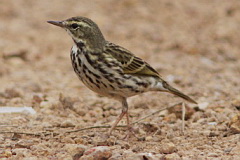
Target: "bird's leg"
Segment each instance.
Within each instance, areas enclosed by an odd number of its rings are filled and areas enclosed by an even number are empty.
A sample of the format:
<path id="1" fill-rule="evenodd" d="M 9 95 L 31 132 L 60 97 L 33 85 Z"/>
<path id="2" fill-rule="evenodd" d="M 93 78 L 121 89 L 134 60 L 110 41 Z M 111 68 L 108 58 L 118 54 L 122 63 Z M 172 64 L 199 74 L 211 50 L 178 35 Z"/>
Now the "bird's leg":
<path id="1" fill-rule="evenodd" d="M 122 112 L 119 117 L 118 117 L 114 123 L 111 127 L 108 133 L 108 135 L 111 135 L 112 132 L 119 122 L 123 117 L 126 113 L 127 117 L 128 128 L 130 125 L 129 125 L 128 110 L 128 106 L 127 102 L 125 98 L 123 98 L 122 101 Z"/>
<path id="2" fill-rule="evenodd" d="M 126 115 L 127 121 L 127 125 L 129 132 L 131 129 L 130 120 L 129 119 L 129 115 L 127 111 Z"/>
<path id="3" fill-rule="evenodd" d="M 127 111 L 126 116 L 127 120 L 127 124 L 128 132 L 124 139 L 128 139 L 129 138 L 133 135 L 135 137 L 137 136 L 135 135 L 131 125 L 130 122 L 129 115 Z"/>

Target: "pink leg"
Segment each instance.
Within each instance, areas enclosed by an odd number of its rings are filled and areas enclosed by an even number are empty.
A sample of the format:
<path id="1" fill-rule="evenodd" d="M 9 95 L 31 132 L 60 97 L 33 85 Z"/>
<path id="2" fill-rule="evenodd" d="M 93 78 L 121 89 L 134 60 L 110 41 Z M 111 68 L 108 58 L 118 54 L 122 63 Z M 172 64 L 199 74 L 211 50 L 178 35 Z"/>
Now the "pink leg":
<path id="1" fill-rule="evenodd" d="M 118 117 L 114 123 L 111 127 L 108 133 L 110 136 L 112 132 L 115 128 L 119 122 L 123 117 L 126 113 L 127 112 L 122 112 L 119 117 Z"/>
<path id="2" fill-rule="evenodd" d="M 125 97 L 122 101 L 122 112 L 119 117 L 118 117 L 114 123 L 111 127 L 108 133 L 108 135 L 111 135 L 112 132 L 115 128 L 119 122 L 123 117 L 126 113 L 127 117 L 128 128 L 130 125 L 128 115 L 128 105 L 126 100 Z"/>
<path id="3" fill-rule="evenodd" d="M 129 115 L 127 111 L 126 115 L 127 121 L 128 132 L 124 139 L 127 139 L 131 137 L 132 136 L 136 137 L 136 135 L 135 135 L 133 130 L 132 129 L 130 122 Z"/>
<path id="4" fill-rule="evenodd" d="M 129 117 L 128 111 L 126 114 L 127 122 L 128 131 L 129 130 L 131 130 L 131 127 Z"/>

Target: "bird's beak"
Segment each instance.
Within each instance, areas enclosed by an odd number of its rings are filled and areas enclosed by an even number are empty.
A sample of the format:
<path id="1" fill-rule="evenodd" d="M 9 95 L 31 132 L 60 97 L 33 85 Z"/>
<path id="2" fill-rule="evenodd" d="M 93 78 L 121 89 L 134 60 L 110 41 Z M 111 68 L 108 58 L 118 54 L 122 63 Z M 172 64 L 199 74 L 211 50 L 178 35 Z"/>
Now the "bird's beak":
<path id="1" fill-rule="evenodd" d="M 66 26 L 64 24 L 63 21 L 46 21 L 49 23 L 63 28 L 64 27 Z"/>

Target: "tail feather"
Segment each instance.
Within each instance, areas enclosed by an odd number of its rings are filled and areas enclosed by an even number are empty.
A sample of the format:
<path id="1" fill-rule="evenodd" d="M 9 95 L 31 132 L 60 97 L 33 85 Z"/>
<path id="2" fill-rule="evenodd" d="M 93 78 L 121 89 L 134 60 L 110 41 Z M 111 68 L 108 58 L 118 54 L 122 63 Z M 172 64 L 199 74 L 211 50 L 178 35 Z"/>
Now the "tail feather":
<path id="1" fill-rule="evenodd" d="M 188 96 L 184 94 L 178 90 L 169 85 L 167 82 L 163 82 L 163 87 L 169 91 L 167 92 L 169 92 L 186 100 L 192 103 L 197 104 L 197 102 L 193 100 L 193 99 Z"/>

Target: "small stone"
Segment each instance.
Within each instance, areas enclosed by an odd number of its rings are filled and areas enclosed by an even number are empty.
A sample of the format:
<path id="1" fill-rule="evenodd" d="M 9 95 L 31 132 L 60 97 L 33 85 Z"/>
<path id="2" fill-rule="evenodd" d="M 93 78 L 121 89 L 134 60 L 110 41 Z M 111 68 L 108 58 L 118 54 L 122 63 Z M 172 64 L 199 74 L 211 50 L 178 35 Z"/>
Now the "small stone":
<path id="1" fill-rule="evenodd" d="M 70 127 L 74 127 L 77 125 L 74 124 L 72 120 L 68 119 L 68 120 L 63 121 L 60 126 L 61 127 L 66 128 Z"/>
<path id="2" fill-rule="evenodd" d="M 118 154 L 112 156 L 107 160 L 115 160 L 124 159 L 122 158 L 123 156 L 119 154 Z"/>
<path id="3" fill-rule="evenodd" d="M 12 152 L 15 156 L 15 158 L 21 158 L 22 160 L 23 157 L 27 157 L 31 156 L 31 151 L 29 149 L 23 148 L 16 148 L 12 150 Z"/>
<path id="4" fill-rule="evenodd" d="M 25 62 L 21 59 L 16 57 L 17 58 L 12 58 L 7 61 L 12 65 L 16 67 L 22 66 L 24 63 Z"/>
<path id="5" fill-rule="evenodd" d="M 99 147 L 94 147 L 89 149 L 85 151 L 83 156 L 79 159 L 81 160 L 96 159 L 96 160 L 101 159 L 107 159 L 111 157 L 112 156 L 111 149 L 110 151 L 109 147 L 105 146 L 97 146 Z"/>
<path id="6" fill-rule="evenodd" d="M 196 122 L 202 118 L 203 117 L 203 113 L 201 112 L 195 112 L 192 117 L 192 121 L 195 122 Z"/>
<path id="7" fill-rule="evenodd" d="M 2 152 L 0 152 L 0 158 L 4 158 L 2 157 L 7 158 L 8 158 L 12 156 L 12 152 L 10 150 L 6 150 Z"/>
<path id="8" fill-rule="evenodd" d="M 31 157 L 26 157 L 21 160 L 38 160 L 39 158 L 35 156 L 29 156 Z"/>
<path id="9" fill-rule="evenodd" d="M 142 149 L 143 148 L 137 145 L 132 147 L 131 147 L 133 152 L 140 152 Z"/>
<path id="10" fill-rule="evenodd" d="M 121 148 L 124 149 L 130 149 L 130 144 L 127 142 L 122 142 L 121 144 Z"/>
<path id="11" fill-rule="evenodd" d="M 85 139 L 81 138 L 75 138 L 74 140 L 76 144 L 87 144 L 87 141 Z"/>
<path id="12" fill-rule="evenodd" d="M 60 152 L 56 154 L 57 159 L 64 160 L 71 160 L 74 158 L 72 156 L 68 154 L 63 152 Z"/>
<path id="13" fill-rule="evenodd" d="M 6 98 L 11 99 L 17 97 L 22 97 L 23 93 L 21 93 L 21 91 L 14 88 L 15 89 L 12 88 L 8 88 L 10 89 L 6 89 L 4 93 L 0 93 L 3 95 L 0 95 Z"/>
<path id="14" fill-rule="evenodd" d="M 163 120 L 167 122 L 168 123 L 175 123 L 177 120 L 176 114 L 172 113 L 168 115 L 163 118 Z"/>
<path id="15" fill-rule="evenodd" d="M 205 65 L 212 66 L 214 63 L 212 60 L 205 57 L 201 57 L 200 61 Z"/>
<path id="16" fill-rule="evenodd" d="M 42 122 L 42 124 L 41 125 L 45 128 L 52 128 L 53 126 L 54 125 L 48 122 Z"/>
<path id="17" fill-rule="evenodd" d="M 201 102 L 203 103 L 198 103 L 198 105 L 199 109 L 204 110 L 209 106 L 209 103 L 207 102 Z"/>
<path id="18" fill-rule="evenodd" d="M 233 155 L 239 155 L 240 147 L 240 143 L 238 143 L 235 147 L 231 148 L 230 153 Z"/>
<path id="19" fill-rule="evenodd" d="M 83 103 L 77 102 L 75 103 L 74 103 L 72 107 L 75 112 L 80 116 L 85 116 L 86 114 L 86 110 L 84 108 L 80 107 L 82 104 Z"/>
<path id="20" fill-rule="evenodd" d="M 61 142 L 66 143 L 75 144 L 75 142 L 72 138 L 68 137 L 66 137 L 62 139 Z"/>
<path id="21" fill-rule="evenodd" d="M 31 150 L 31 152 L 36 153 L 41 153 L 42 155 L 46 155 L 52 152 L 52 149 L 48 147 L 48 143 L 39 143 L 38 145 L 34 145 L 30 148 Z"/>
<path id="22" fill-rule="evenodd" d="M 142 160 L 143 159 L 142 156 L 127 150 L 121 155 L 123 155 L 122 159 L 123 159 L 126 160 L 124 159 L 131 160 Z"/>
<path id="23" fill-rule="evenodd" d="M 164 159 L 167 160 L 181 160 L 181 158 L 177 153 L 174 153 L 166 155 Z"/>
<path id="24" fill-rule="evenodd" d="M 52 107 L 52 103 L 47 101 L 43 101 L 41 102 L 40 103 L 40 108 L 51 108 Z"/>
<path id="25" fill-rule="evenodd" d="M 149 160 L 158 160 L 159 158 L 159 160 L 165 155 L 159 154 L 145 153 L 139 153 L 138 155 L 141 159 L 142 160 L 146 160 L 144 159 Z"/>
<path id="26" fill-rule="evenodd" d="M 67 152 L 71 155 L 73 155 L 71 156 L 76 158 L 78 157 L 79 159 L 83 154 L 85 150 L 87 147 L 85 145 L 77 144 L 66 144 L 64 147 Z"/>
<path id="27" fill-rule="evenodd" d="M 216 153 L 208 153 L 208 155 L 206 156 L 211 157 L 218 157 L 218 154 Z"/>
<path id="28" fill-rule="evenodd" d="M 16 148 L 28 148 L 28 149 L 35 144 L 33 140 L 22 140 L 18 141 L 15 145 Z"/>
<path id="29" fill-rule="evenodd" d="M 143 123 L 143 130 L 146 132 L 155 132 L 160 128 L 156 125 L 158 124 L 150 123 Z"/>
<path id="30" fill-rule="evenodd" d="M 215 137 L 220 135 L 221 134 L 217 131 L 213 131 L 209 133 L 209 137 Z"/>
<path id="31" fill-rule="evenodd" d="M 237 97 L 231 102 L 233 106 L 237 108 L 239 111 L 240 109 L 240 96 Z"/>
<path id="32" fill-rule="evenodd" d="M 175 145 L 175 143 L 174 145 L 171 141 L 170 143 L 165 143 L 160 146 L 160 153 L 169 154 L 174 152 L 178 150 L 177 149 Z"/>
<path id="33" fill-rule="evenodd" d="M 177 118 L 182 119 L 182 107 L 183 109 L 182 103 L 178 103 L 180 104 L 177 104 L 172 107 L 168 109 L 169 114 L 175 113 L 173 114 L 175 114 Z M 186 120 L 190 119 L 193 114 L 195 111 L 194 109 L 185 104 L 185 120 Z"/>
<path id="34" fill-rule="evenodd" d="M 34 105 L 39 104 L 40 106 L 40 104 L 43 100 L 43 95 L 33 95 L 32 100 L 32 104 Z"/>
<path id="35" fill-rule="evenodd" d="M 141 135 L 145 135 L 147 133 L 141 128 L 139 128 L 139 134 Z"/>
<path id="36" fill-rule="evenodd" d="M 101 136 L 105 138 L 102 138 L 100 137 L 96 137 L 94 140 L 93 144 L 99 146 L 111 146 L 115 144 L 116 144 L 116 138 L 111 136 L 112 137 L 108 137 L 107 136 L 107 135 L 104 134 Z M 107 137 L 108 138 L 106 138 L 104 137 Z"/>
<path id="37" fill-rule="evenodd" d="M 227 148 L 225 149 L 224 150 L 225 153 L 230 153 L 232 150 L 232 148 Z"/>
<path id="38" fill-rule="evenodd" d="M 240 132 L 240 114 L 238 115 L 236 115 L 231 118 L 230 127 L 230 131 L 234 134 L 239 134 Z"/>
<path id="39" fill-rule="evenodd" d="M 145 138 L 146 141 L 150 141 L 154 138 L 152 136 L 148 136 Z"/>

